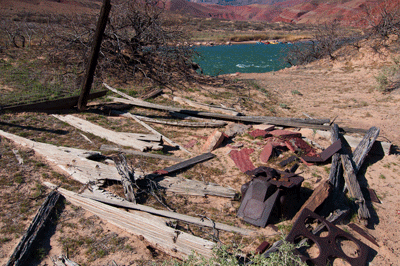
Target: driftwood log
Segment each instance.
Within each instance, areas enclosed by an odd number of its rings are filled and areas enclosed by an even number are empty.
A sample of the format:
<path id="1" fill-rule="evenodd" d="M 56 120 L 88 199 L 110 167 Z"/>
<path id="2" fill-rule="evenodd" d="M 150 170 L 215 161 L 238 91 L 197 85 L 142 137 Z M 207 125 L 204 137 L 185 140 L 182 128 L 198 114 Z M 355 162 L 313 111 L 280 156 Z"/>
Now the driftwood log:
<path id="1" fill-rule="evenodd" d="M 54 209 L 60 197 L 59 193 L 53 190 L 46 198 L 44 202 L 41 206 L 27 230 L 11 256 L 11 257 L 6 265 L 11 266 L 26 265 L 26 260 L 30 253 L 32 247 L 38 235 L 42 232 L 45 227 L 45 225 Z"/>

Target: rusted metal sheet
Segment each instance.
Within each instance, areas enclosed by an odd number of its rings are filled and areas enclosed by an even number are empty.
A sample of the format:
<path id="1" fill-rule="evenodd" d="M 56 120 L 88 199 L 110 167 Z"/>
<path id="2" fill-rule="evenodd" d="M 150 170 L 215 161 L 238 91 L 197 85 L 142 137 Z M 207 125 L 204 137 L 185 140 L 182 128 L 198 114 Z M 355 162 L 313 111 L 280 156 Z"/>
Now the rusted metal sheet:
<path id="1" fill-rule="evenodd" d="M 316 152 L 314 148 L 312 147 L 306 142 L 301 138 L 297 137 L 293 137 L 285 141 L 285 143 L 289 150 L 294 151 L 292 152 L 300 153 L 304 155 L 311 156 L 316 156 Z"/>
<path id="2" fill-rule="evenodd" d="M 47 101 L 29 104 L 20 105 L 14 106 L 6 106 L 0 107 L 0 111 L 19 112 L 37 112 L 41 111 L 45 112 L 50 111 L 66 109 L 71 109 L 76 106 L 78 102 L 79 96 L 75 96 L 71 97 L 55 100 Z M 105 96 L 108 90 L 104 90 L 99 92 L 91 93 L 88 98 L 89 100 L 99 98 Z"/>
<path id="3" fill-rule="evenodd" d="M 348 226 L 356 232 L 361 235 L 365 238 L 367 239 L 377 246 L 380 247 L 380 246 L 377 242 L 375 238 L 370 234 L 357 225 L 353 223 L 348 224 Z"/>
<path id="4" fill-rule="evenodd" d="M 307 238 L 313 241 L 319 248 L 319 256 L 311 258 L 302 254 L 296 249 L 295 253 L 301 256 L 302 260 L 313 263 L 315 265 L 327 265 L 330 258 L 339 258 L 343 259 L 353 266 L 365 266 L 367 261 L 368 251 L 368 247 L 357 239 L 352 236 L 318 215 L 307 209 L 304 209 L 294 224 L 292 229 L 286 238 L 286 241 L 293 243 L 300 237 Z M 328 235 L 323 237 L 315 235 L 307 228 L 305 223 L 307 219 L 318 220 L 321 224 L 325 225 L 329 233 Z M 357 257 L 350 257 L 342 250 L 337 242 L 339 239 L 343 239 L 351 241 L 357 246 Z"/>
<path id="5" fill-rule="evenodd" d="M 249 131 L 249 135 L 250 135 L 255 138 L 259 137 L 263 137 L 264 138 L 270 134 L 267 131 L 259 129 L 256 129 L 254 130 L 250 132 Z"/>
<path id="6" fill-rule="evenodd" d="M 342 148 L 342 144 L 340 139 L 336 141 L 321 153 L 316 155 L 317 156 L 302 156 L 301 158 L 308 162 L 324 162 L 331 157 Z"/>
<path id="7" fill-rule="evenodd" d="M 274 148 L 272 144 L 271 143 L 267 143 L 262 150 L 260 154 L 260 161 L 264 163 L 267 163 L 270 157 L 274 155 Z"/>
<path id="8" fill-rule="evenodd" d="M 293 155 L 294 156 L 291 156 L 288 158 L 284 160 L 279 163 L 280 166 L 284 167 L 288 164 L 290 163 L 298 160 L 297 156 Z"/>
<path id="9" fill-rule="evenodd" d="M 244 148 L 239 151 L 237 150 L 232 150 L 229 154 L 229 155 L 239 169 L 240 170 L 245 173 L 246 172 L 255 169 L 255 167 L 250 159 L 250 153 L 251 155 L 254 151 L 254 149 L 248 148 Z"/>
<path id="10" fill-rule="evenodd" d="M 256 226 L 265 227 L 276 205 L 279 208 L 277 209 L 280 213 L 280 203 L 286 204 L 285 199 L 285 194 L 298 194 L 300 186 L 304 178 L 292 173 L 281 172 L 271 168 L 263 166 L 247 172 L 246 174 L 254 176 L 253 180 L 243 185 L 241 189 L 243 199 L 238 211 L 237 216 L 243 218 L 243 220 Z"/>

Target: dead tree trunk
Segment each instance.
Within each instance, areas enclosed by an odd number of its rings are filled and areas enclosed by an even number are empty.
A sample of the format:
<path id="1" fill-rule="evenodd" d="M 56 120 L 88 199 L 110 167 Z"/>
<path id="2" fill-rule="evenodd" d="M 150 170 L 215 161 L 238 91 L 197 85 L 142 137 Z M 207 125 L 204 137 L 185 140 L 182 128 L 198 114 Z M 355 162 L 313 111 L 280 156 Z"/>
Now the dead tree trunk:
<path id="1" fill-rule="evenodd" d="M 25 263 L 28 256 L 33 243 L 38 235 L 43 229 L 52 212 L 60 197 L 60 194 L 56 191 L 52 191 L 47 197 L 44 202 L 41 206 L 29 227 L 11 256 L 11 257 L 6 265 L 9 266 L 26 265 Z"/>

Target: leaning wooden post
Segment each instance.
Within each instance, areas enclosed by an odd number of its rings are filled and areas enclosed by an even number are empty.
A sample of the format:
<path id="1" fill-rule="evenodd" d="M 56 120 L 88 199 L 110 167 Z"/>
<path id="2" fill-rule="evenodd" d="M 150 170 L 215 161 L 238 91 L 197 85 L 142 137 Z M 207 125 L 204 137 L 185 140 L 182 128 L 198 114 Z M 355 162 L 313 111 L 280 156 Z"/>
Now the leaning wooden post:
<path id="1" fill-rule="evenodd" d="M 89 61 L 86 67 L 85 76 L 84 83 L 83 81 L 81 93 L 78 102 L 78 110 L 82 111 L 86 109 L 86 106 L 90 92 L 97 63 L 101 45 L 103 35 L 107 22 L 108 17 L 111 7 L 110 0 L 103 0 L 103 4 L 100 15 L 97 25 L 90 56 Z"/>

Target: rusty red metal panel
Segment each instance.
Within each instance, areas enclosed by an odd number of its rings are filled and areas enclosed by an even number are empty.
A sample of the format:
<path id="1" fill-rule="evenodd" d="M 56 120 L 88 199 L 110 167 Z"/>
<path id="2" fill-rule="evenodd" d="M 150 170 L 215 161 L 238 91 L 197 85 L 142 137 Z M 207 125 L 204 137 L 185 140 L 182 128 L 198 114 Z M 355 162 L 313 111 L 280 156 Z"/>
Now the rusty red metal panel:
<path id="1" fill-rule="evenodd" d="M 376 240 L 373 236 L 363 229 L 357 225 L 353 223 L 351 223 L 347 225 L 353 230 L 361 235 L 373 243 L 377 246 L 380 247 Z"/>
<path id="2" fill-rule="evenodd" d="M 265 252 L 265 251 L 270 245 L 267 241 L 263 241 L 256 249 L 256 254 L 261 254 Z"/>
<path id="3" fill-rule="evenodd" d="M 316 152 L 314 148 L 312 147 L 306 142 L 301 138 L 297 137 L 293 137 L 285 141 L 285 143 L 289 150 L 300 153 L 303 155 L 312 156 L 316 156 Z"/>
<path id="4" fill-rule="evenodd" d="M 267 163 L 269 159 L 274 153 L 274 149 L 271 143 L 267 143 L 262 150 L 260 154 L 260 161 L 264 163 Z"/>
<path id="5" fill-rule="evenodd" d="M 260 137 L 264 137 L 264 138 L 270 134 L 267 131 L 259 129 L 256 129 L 254 130 L 250 132 L 249 131 L 249 135 L 250 135 L 255 138 Z"/>
<path id="6" fill-rule="evenodd" d="M 301 139 L 301 133 L 297 132 L 295 132 L 284 130 L 273 130 L 268 133 L 274 136 L 287 139 L 287 138 L 300 137 Z"/>
<path id="7" fill-rule="evenodd" d="M 251 155 L 254 151 L 254 149 L 246 148 L 244 148 L 239 151 L 237 150 L 232 150 L 229 154 L 229 155 L 239 169 L 243 172 L 250 171 L 256 168 L 255 167 L 253 164 L 250 159 L 250 153 Z"/>

